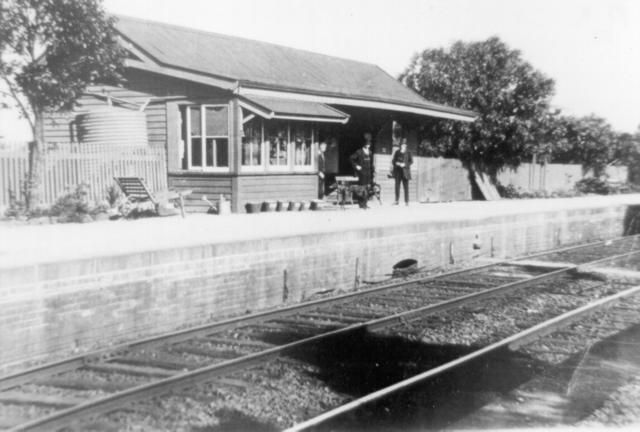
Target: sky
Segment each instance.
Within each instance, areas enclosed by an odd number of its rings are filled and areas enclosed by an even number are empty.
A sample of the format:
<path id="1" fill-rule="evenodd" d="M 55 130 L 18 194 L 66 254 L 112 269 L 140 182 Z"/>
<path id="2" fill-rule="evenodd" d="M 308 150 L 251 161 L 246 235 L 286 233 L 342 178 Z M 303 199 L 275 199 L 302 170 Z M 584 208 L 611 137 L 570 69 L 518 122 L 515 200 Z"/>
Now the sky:
<path id="1" fill-rule="evenodd" d="M 159 21 L 225 34 L 234 35 L 377 64 L 396 77 L 409 62 L 412 55 L 425 49 L 446 47 L 456 41 L 479 41 L 497 35 L 512 48 L 520 50 L 524 59 L 555 81 L 557 90 L 551 102 L 566 114 L 579 116 L 593 114 L 606 118 L 618 132 L 635 132 L 640 124 L 640 1 L 635 0 L 202 0 L 105 0 L 104 5 L 109 12 Z M 10 139 L 28 138 L 28 128 L 18 126 L 10 115 L 0 114 L 0 136 Z"/>

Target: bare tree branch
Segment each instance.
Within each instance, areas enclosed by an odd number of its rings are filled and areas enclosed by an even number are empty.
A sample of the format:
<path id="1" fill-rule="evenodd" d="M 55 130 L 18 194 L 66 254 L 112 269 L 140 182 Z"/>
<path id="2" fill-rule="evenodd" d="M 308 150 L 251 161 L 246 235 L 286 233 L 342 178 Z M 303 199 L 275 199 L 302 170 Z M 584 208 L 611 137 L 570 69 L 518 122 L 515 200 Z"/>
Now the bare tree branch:
<path id="1" fill-rule="evenodd" d="M 35 124 L 32 113 L 29 110 L 24 102 L 19 96 L 19 93 L 12 82 L 6 76 L 2 76 L 3 81 L 5 82 L 9 91 L 8 96 L 12 97 L 18 106 L 22 114 L 27 120 L 33 132 L 35 129 Z"/>

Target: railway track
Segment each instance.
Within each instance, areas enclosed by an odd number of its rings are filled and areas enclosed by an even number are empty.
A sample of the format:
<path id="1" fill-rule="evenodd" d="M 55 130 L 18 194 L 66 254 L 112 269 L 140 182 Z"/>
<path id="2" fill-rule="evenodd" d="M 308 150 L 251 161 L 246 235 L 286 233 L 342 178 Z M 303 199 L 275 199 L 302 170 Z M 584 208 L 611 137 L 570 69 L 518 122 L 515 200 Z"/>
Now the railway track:
<path id="1" fill-rule="evenodd" d="M 571 276 L 586 266 L 597 266 L 608 262 L 633 259 L 640 254 L 640 238 L 633 236 L 550 251 L 520 258 L 489 263 L 469 269 L 387 283 L 364 290 L 176 332 L 78 356 L 0 378 L 0 425 L 11 430 L 54 430 L 67 426 L 78 419 L 130 406 L 134 402 L 213 380 L 223 381 L 232 373 L 267 362 L 281 355 L 327 339 L 362 331 L 373 331 L 392 327 L 493 297 L 524 289 L 535 290 L 544 287 L 545 281 Z M 51 389 L 64 389 L 64 398 L 58 392 Z M 86 400 L 86 390 L 91 390 L 91 398 Z"/>
<path id="2" fill-rule="evenodd" d="M 464 367 L 503 350 L 517 350 L 535 343 L 537 347 L 532 349 L 547 355 L 559 355 L 566 359 L 573 353 L 569 343 L 562 335 L 577 333 L 573 325 L 582 323 L 583 326 L 591 326 L 590 332 L 599 330 L 609 337 L 631 326 L 640 324 L 640 312 L 634 311 L 632 318 L 628 313 L 624 319 L 619 318 L 620 313 L 630 309 L 619 303 L 640 295 L 640 285 L 634 285 L 609 296 L 604 297 L 544 321 L 524 330 L 482 347 L 459 357 L 426 370 L 411 377 L 357 398 L 347 403 L 287 428 L 284 432 L 299 432 L 309 430 L 340 430 L 363 429 L 356 423 L 350 427 L 335 421 L 339 417 L 362 408 L 366 405 L 387 397 L 394 393 L 406 391 L 412 387 L 458 368 Z M 589 324 L 583 320 L 595 314 L 600 314 L 597 324 Z M 548 337 L 560 334 L 560 338 Z M 321 428 L 326 424 L 326 428 Z"/>

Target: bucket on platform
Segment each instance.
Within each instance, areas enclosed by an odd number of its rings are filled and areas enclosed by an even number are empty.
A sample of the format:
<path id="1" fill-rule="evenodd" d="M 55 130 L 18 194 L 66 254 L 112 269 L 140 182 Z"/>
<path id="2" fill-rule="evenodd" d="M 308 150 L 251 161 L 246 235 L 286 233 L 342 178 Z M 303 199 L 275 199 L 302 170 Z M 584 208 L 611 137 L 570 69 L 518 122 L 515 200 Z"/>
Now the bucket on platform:
<path id="1" fill-rule="evenodd" d="M 245 204 L 245 209 L 247 213 L 258 213 L 261 211 L 262 203 L 259 203 L 249 202 Z"/>
<path id="2" fill-rule="evenodd" d="M 276 207 L 276 202 L 274 201 L 264 201 L 262 204 L 262 212 L 270 212 L 275 211 Z"/>
<path id="3" fill-rule="evenodd" d="M 321 210 L 321 205 L 323 201 L 315 199 L 316 200 L 312 200 L 310 204 L 310 210 L 316 211 L 317 210 Z"/>
<path id="4" fill-rule="evenodd" d="M 276 208 L 276 211 L 280 212 L 288 210 L 290 203 L 288 200 L 278 200 Z"/>

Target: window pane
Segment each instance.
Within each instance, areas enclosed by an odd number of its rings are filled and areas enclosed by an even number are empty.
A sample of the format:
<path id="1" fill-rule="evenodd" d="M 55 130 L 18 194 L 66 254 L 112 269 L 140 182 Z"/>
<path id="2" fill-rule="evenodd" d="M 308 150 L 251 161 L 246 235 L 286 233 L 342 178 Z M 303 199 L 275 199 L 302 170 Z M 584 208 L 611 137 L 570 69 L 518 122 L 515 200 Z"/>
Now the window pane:
<path id="1" fill-rule="evenodd" d="M 213 167 L 214 165 L 214 157 L 213 159 L 214 151 L 214 139 L 210 138 L 206 138 L 205 155 L 206 167 Z"/>
<path id="2" fill-rule="evenodd" d="M 205 107 L 206 136 L 228 136 L 228 107 L 224 106 L 225 107 Z"/>
<path id="3" fill-rule="evenodd" d="M 190 123 L 191 128 L 190 131 L 192 136 L 201 136 L 201 112 L 199 106 L 195 107 L 189 107 L 191 120 Z"/>
<path id="4" fill-rule="evenodd" d="M 189 138 L 187 135 L 188 131 L 187 122 L 187 106 L 180 106 L 181 132 L 181 138 L 179 151 L 180 157 L 180 162 L 182 169 L 188 169 L 188 153 L 187 148 L 189 144 Z"/>
<path id="5" fill-rule="evenodd" d="M 202 167 L 202 155 L 201 138 L 191 138 L 191 165 L 195 167 Z"/>
<path id="6" fill-rule="evenodd" d="M 228 139 L 224 138 L 215 139 L 215 144 L 217 164 L 218 167 L 228 167 L 229 165 Z"/>
<path id="7" fill-rule="evenodd" d="M 244 125 L 244 135 L 242 139 L 242 164 L 246 166 L 257 166 L 261 165 L 261 137 L 260 120 L 251 120 Z"/>
<path id="8" fill-rule="evenodd" d="M 295 165 L 302 166 L 311 164 L 311 145 L 312 141 L 311 136 L 311 128 L 307 125 L 298 123 L 292 126 L 291 133 L 292 139 L 294 143 Z"/>
<path id="9" fill-rule="evenodd" d="M 288 163 L 287 147 L 288 149 L 287 138 L 287 128 L 285 123 L 270 122 L 265 124 L 265 139 L 268 143 L 269 159 L 269 164 L 277 166 L 286 166 Z"/>
<path id="10" fill-rule="evenodd" d="M 305 139 L 304 142 L 297 144 L 296 151 L 297 160 L 296 161 L 296 165 L 311 165 L 311 152 L 312 144 L 310 139 Z"/>

